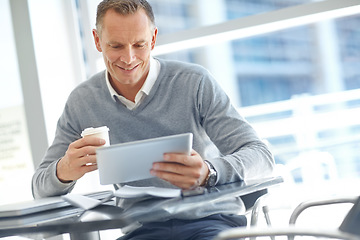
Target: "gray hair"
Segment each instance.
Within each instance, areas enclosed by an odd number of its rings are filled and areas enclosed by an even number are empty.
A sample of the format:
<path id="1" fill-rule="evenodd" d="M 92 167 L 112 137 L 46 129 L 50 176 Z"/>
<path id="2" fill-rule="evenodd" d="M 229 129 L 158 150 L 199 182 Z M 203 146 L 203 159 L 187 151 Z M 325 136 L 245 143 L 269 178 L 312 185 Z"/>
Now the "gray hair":
<path id="1" fill-rule="evenodd" d="M 99 35 L 101 35 L 102 28 L 103 24 L 103 19 L 105 15 L 108 10 L 112 9 L 116 12 L 122 15 L 128 15 L 136 13 L 139 9 L 144 9 L 153 27 L 155 27 L 155 19 L 151 5 L 145 0 L 102 0 L 104 1 L 100 2 L 97 8 L 96 23 L 96 28 L 98 32 Z"/>

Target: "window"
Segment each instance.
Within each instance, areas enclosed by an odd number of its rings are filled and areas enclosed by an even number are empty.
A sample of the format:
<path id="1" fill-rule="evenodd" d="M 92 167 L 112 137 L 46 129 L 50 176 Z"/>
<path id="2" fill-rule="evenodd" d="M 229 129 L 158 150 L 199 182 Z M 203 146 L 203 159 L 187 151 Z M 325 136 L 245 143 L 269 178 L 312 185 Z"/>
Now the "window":
<path id="1" fill-rule="evenodd" d="M 360 111 L 358 92 L 349 93 L 345 91 L 360 89 L 358 66 L 360 62 L 360 34 L 358 28 L 360 21 L 360 14 L 294 27 L 288 28 L 270 33 L 265 33 L 246 38 L 230 40 L 211 45 L 204 40 L 203 46 L 163 54 L 158 57 L 198 63 L 208 68 L 213 74 L 238 108 L 270 143 L 279 163 L 287 164 L 297 157 L 312 151 L 329 153 L 332 157 L 340 178 L 358 178 L 360 166 L 360 160 L 356 153 L 360 137 L 359 130 L 359 123 L 346 121 L 346 116 L 356 118 Z M 267 1 L 263 0 L 255 1 L 243 0 L 239 1 L 225 0 L 214 1 L 210 3 L 201 1 L 178 1 L 150 0 L 156 17 L 156 23 L 159 30 L 159 38 L 190 29 L 194 29 L 245 17 L 309 3 L 313 1 L 285 1 L 279 0 Z M 346 97 L 338 99 L 339 103 L 326 100 L 337 97 L 337 92 L 342 96 L 355 96 L 350 99 Z M 350 114 L 343 117 L 333 117 L 344 114 Z M 339 126 L 338 121 L 345 121 Z M 323 120 L 328 124 L 321 124 Z"/>
<path id="2" fill-rule="evenodd" d="M 233 100 L 233 102 L 271 145 L 278 163 L 288 164 L 306 154 L 308 159 L 300 159 L 304 162 L 314 160 L 317 152 L 328 153 L 332 160 L 327 162 L 335 166 L 338 178 L 359 178 L 360 158 L 357 153 L 360 138 L 359 129 L 360 101 L 356 94 L 360 94 L 360 86 L 359 81 L 360 69 L 356 67 L 360 64 L 360 34 L 357 26 L 360 22 L 360 14 L 286 29 L 270 33 L 265 33 L 246 38 L 228 41 L 215 45 L 208 45 L 163 55 L 158 57 L 183 60 L 202 64 L 212 72 Z M 305 3 L 302 1 L 230 1 L 223 1 L 226 19 L 230 20 Z M 232 56 L 212 55 L 211 52 L 217 53 L 219 48 L 226 50 Z M 212 9 L 202 4 L 201 8 L 204 12 Z M 359 120 L 348 121 L 348 117 Z M 162 28 L 161 24 L 158 20 L 158 28 Z M 294 176 L 298 180 L 303 181 L 304 179 Z M 231 86 L 227 84 L 223 81 L 228 81 Z M 234 78 L 229 80 L 225 76 Z M 329 101 L 334 98 L 338 101 Z M 157 14 L 170 14 L 165 12 Z"/>
<path id="3" fill-rule="evenodd" d="M 29 183 L 31 179 L 34 170 L 33 165 L 28 136 L 28 132 L 24 108 L 22 92 L 15 45 L 13 34 L 12 24 L 7 24 L 12 22 L 10 8 L 8 0 L 0 0 L 0 22 L 5 24 L 1 24 L 3 33 L 8 37 L 1 38 L 0 42 L 2 46 L 7 46 L 2 49 L 2 53 L 0 57 L 0 67 L 2 76 L 0 80 L 0 97 L 1 95 L 0 107 L 0 188 L 4 194 L 1 193 L 0 204 L 5 204 L 12 203 L 16 201 L 23 201 L 27 199 L 32 199 L 31 190 Z"/>
<path id="4" fill-rule="evenodd" d="M 211 44 L 205 40 L 199 46 L 156 56 L 163 58 L 176 59 L 201 64 L 210 70 L 230 97 L 237 108 L 254 126 L 263 138 L 270 143 L 278 163 L 289 164 L 293 159 L 313 151 L 330 153 L 336 168 L 339 179 L 352 178 L 359 180 L 360 160 L 356 151 L 359 147 L 360 134 L 359 130 L 360 88 L 359 52 L 360 45 L 359 14 L 283 29 L 273 32 L 260 32 L 249 37 L 228 40 Z M 96 7 L 100 0 L 85 0 L 63 1 L 46 1 L 46 7 L 49 11 L 43 11 L 43 4 L 36 1 L 29 1 L 31 20 L 45 115 L 49 141 L 52 141 L 57 120 L 68 95 L 75 85 L 104 68 L 102 57 L 96 50 L 92 38 L 91 29 L 95 27 L 95 19 Z M 148 0 L 153 6 L 159 31 L 159 40 L 164 36 L 174 36 L 192 29 L 200 30 L 220 24 L 227 24 L 231 21 L 287 9 L 289 7 L 300 7 L 313 2 L 296 0 L 287 1 L 279 0 L 268 1 L 264 0 L 251 1 L 215 0 L 210 2 L 206 0 L 189 1 Z M 18 79 L 16 65 L 15 53 L 9 53 L 2 56 L 11 56 L 1 60 L 14 64 L 8 78 Z M 2 0 L 5 7 L 1 9 L 3 22 L 9 22 L 8 1 Z M 22 101 L 19 81 L 13 80 L 10 87 L 21 96 L 17 100 L 21 107 Z M 3 51 L 12 51 L 13 40 L 9 37 L 3 40 L 8 48 Z M 49 56 L 48 46 L 57 46 Z M 8 36 L 12 36 L 11 28 L 5 26 L 9 31 Z M 8 90 L 10 81 L 5 83 Z M 55 109 L 53 105 L 62 106 Z M 10 67 L 3 71 L 10 71 Z"/>

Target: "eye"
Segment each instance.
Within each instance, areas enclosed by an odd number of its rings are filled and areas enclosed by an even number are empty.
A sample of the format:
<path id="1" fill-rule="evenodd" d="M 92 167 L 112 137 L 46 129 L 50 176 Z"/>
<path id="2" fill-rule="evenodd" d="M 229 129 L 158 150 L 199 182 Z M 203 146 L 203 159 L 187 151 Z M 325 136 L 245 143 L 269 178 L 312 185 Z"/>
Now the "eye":
<path id="1" fill-rule="evenodd" d="M 122 47 L 122 45 L 118 44 L 110 44 L 109 42 L 108 46 L 114 49 L 117 49 Z"/>
<path id="2" fill-rule="evenodd" d="M 138 48 L 142 48 L 146 47 L 147 44 L 145 43 L 139 43 L 134 45 L 136 46 L 134 47 Z"/>
<path id="3" fill-rule="evenodd" d="M 110 45 L 110 47 L 116 49 L 121 47 L 118 45 Z"/>

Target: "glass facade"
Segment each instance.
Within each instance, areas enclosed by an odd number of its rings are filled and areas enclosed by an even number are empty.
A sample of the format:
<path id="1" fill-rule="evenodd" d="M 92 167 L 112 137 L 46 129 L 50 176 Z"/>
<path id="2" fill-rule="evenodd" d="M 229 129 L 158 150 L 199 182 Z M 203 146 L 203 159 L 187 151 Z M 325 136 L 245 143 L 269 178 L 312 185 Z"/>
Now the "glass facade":
<path id="1" fill-rule="evenodd" d="M 213 58 L 207 59 L 226 71 L 227 67 L 226 61 L 231 61 L 235 78 L 231 83 L 237 92 L 238 98 L 234 103 L 250 122 L 256 127 L 264 124 L 269 128 L 275 128 L 277 123 L 283 121 L 285 130 L 275 133 L 259 128 L 259 132 L 268 140 L 274 150 L 277 163 L 290 164 L 305 156 L 301 161 L 318 161 L 320 166 L 325 165 L 325 172 L 327 164 L 335 167 L 337 177 L 344 178 L 350 177 L 358 178 L 360 171 L 360 158 L 357 153 L 360 143 L 360 98 L 356 97 L 346 100 L 342 98 L 337 101 L 326 101 L 328 94 L 352 90 L 360 88 L 360 50 L 360 35 L 359 31 L 360 15 L 346 17 L 288 29 L 224 43 L 230 47 L 231 58 L 226 60 Z M 156 0 L 150 0 L 157 18 L 157 24 L 160 34 L 169 33 L 208 24 L 195 14 L 199 8 L 211 16 L 211 8 L 200 1 L 183 1 L 171 2 Z M 223 6 L 225 18 L 220 21 L 225 21 L 293 6 L 312 1 L 265 1 L 228 0 L 220 1 Z M 181 51 L 159 56 L 159 57 L 199 63 L 213 71 L 218 71 L 203 63 L 204 54 L 219 46 L 209 46 Z M 257 114 L 246 115 L 246 108 L 259 107 Z M 357 122 L 346 123 L 346 118 L 344 114 L 348 114 L 352 118 L 358 118 Z M 293 171 L 296 181 L 303 181 L 298 169 Z M 261 114 L 268 104 L 274 107 L 273 112 Z M 327 153 L 323 160 L 316 159 L 316 153 Z M 277 102 L 279 106 L 287 104 L 286 108 L 277 111 Z M 228 81 L 219 75 L 217 78 L 219 82 Z M 292 121 L 297 121 L 297 125 L 291 126 Z M 329 173 L 324 174 L 324 178 L 329 178 Z M 337 124 L 339 120 L 345 124 Z"/>
<path id="2" fill-rule="evenodd" d="M 360 63 L 360 30 L 358 26 L 360 26 L 360 16 L 351 16 L 346 18 L 337 20 L 336 25 L 339 41 L 339 45 L 341 50 L 339 53 L 343 71 L 344 78 L 344 82 L 346 89 L 353 89 L 360 88 L 360 68 L 358 67 Z"/>

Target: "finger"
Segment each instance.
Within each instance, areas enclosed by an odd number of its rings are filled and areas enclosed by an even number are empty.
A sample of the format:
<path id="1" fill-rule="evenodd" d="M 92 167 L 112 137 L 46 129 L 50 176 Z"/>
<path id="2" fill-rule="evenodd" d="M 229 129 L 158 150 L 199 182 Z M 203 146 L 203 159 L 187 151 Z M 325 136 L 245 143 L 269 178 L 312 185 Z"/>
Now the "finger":
<path id="1" fill-rule="evenodd" d="M 67 157 L 62 158 L 58 163 L 57 168 L 57 176 L 61 181 L 65 182 L 69 181 L 76 180 L 82 177 L 85 173 L 93 171 L 97 169 L 98 168 L 96 162 L 96 156 L 94 155 L 88 155 L 90 156 L 85 156 L 81 158 L 74 161 L 69 161 Z"/>
<path id="2" fill-rule="evenodd" d="M 186 166 L 182 164 L 180 164 L 176 162 L 154 162 L 153 165 L 152 169 L 159 172 L 163 172 L 174 173 L 179 175 L 183 175 L 197 178 L 199 174 L 198 173 L 197 169 L 190 166 Z"/>
<path id="3" fill-rule="evenodd" d="M 86 146 L 84 147 L 80 149 L 79 148 L 77 152 L 79 155 L 79 157 L 90 155 L 96 155 L 96 151 L 98 148 L 99 147 L 90 146 Z"/>
<path id="4" fill-rule="evenodd" d="M 153 164 L 153 168 L 151 170 L 151 174 L 171 183 L 176 185 L 177 186 L 187 188 L 187 187 L 196 185 L 197 187 L 200 183 L 200 181 L 201 171 L 198 169 L 193 167 L 185 166 L 181 164 L 170 162 L 159 162 Z"/>
<path id="5" fill-rule="evenodd" d="M 79 162 L 79 165 L 82 166 L 97 165 L 96 155 L 88 155 L 81 157 L 78 162 Z"/>
<path id="6" fill-rule="evenodd" d="M 98 168 L 97 164 L 94 164 L 90 165 L 86 165 L 81 168 L 84 169 L 84 174 L 90 172 L 91 172 L 98 169 Z"/>
<path id="7" fill-rule="evenodd" d="M 196 185 L 197 186 L 199 185 L 197 179 L 182 175 L 171 172 L 170 172 L 151 170 L 151 174 L 159 178 L 169 182 L 174 185 L 180 188 L 185 189 L 189 189 Z"/>
<path id="8" fill-rule="evenodd" d="M 176 163 L 187 166 L 193 166 L 197 163 L 194 161 L 193 162 L 192 156 L 186 155 L 187 154 L 171 153 L 165 153 L 163 159 L 165 160 L 163 161 L 169 162 Z"/>
<path id="9" fill-rule="evenodd" d="M 84 174 L 87 172 L 97 169 L 96 160 L 96 156 L 94 155 L 86 155 L 79 158 L 70 158 L 74 156 L 72 155 L 67 153 L 67 155 L 62 158 L 59 162 L 57 166 L 57 175 L 60 180 L 68 181 L 69 180 L 75 180 L 79 178 Z M 89 168 L 82 168 L 85 166 L 93 166 Z"/>
<path id="10" fill-rule="evenodd" d="M 71 143 L 69 146 L 70 148 L 70 146 L 74 148 L 79 149 L 85 146 L 96 146 L 98 147 L 103 145 L 107 142 L 104 139 L 96 137 L 90 136 L 86 136 L 88 137 L 81 138 Z"/>
<path id="11" fill-rule="evenodd" d="M 99 147 L 90 146 L 86 146 L 79 149 L 73 148 L 74 147 L 69 147 L 68 152 L 67 150 L 66 154 L 73 163 L 77 163 L 78 166 L 84 165 L 86 163 L 88 155 L 89 156 L 95 156 L 96 154 L 96 149 Z M 92 161 L 94 160 L 90 161 L 88 162 L 94 162 Z M 80 160 L 75 160 L 78 159 Z M 90 157 L 89 159 L 91 159 Z"/>
<path id="12" fill-rule="evenodd" d="M 81 178 L 83 176 L 87 173 L 94 171 L 97 169 L 97 165 L 96 164 L 94 165 L 87 165 L 81 166 L 81 167 L 77 169 L 76 173 L 77 179 Z"/>

